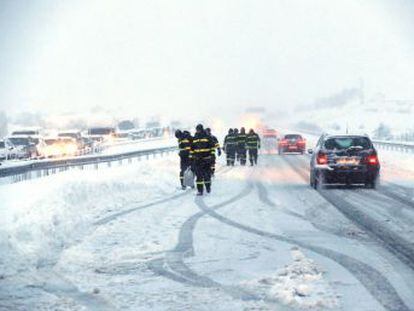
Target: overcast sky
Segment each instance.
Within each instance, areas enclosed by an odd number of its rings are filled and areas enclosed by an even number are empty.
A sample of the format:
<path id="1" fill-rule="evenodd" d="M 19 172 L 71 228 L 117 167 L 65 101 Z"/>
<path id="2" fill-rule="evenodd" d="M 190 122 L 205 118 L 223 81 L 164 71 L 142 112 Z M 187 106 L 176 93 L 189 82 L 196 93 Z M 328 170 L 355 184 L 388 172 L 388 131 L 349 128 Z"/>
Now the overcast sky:
<path id="1" fill-rule="evenodd" d="M 206 1 L 188 0 L 143 1 L 133 0 L 70 0 L 66 1 L 48 0 L 0 0 L 0 110 L 17 111 L 49 110 L 54 113 L 73 111 L 86 111 L 97 105 L 128 113 L 181 115 L 226 114 L 235 113 L 250 105 L 267 107 L 276 110 L 312 102 L 316 99 L 358 85 L 360 77 L 364 79 L 368 95 L 380 92 L 391 98 L 414 98 L 414 1 L 390 0 L 249 0 L 210 0 Z"/>

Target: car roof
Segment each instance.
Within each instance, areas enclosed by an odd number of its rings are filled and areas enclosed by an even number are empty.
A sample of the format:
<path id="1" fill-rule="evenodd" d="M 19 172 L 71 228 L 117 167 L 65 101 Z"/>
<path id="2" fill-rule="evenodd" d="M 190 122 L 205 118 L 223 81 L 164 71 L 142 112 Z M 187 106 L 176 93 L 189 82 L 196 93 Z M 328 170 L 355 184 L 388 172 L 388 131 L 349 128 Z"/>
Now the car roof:
<path id="1" fill-rule="evenodd" d="M 13 138 L 26 138 L 30 139 L 28 138 L 32 138 L 35 136 L 33 135 L 34 136 L 30 135 L 10 135 L 8 138 L 8 139 Z"/>
<path id="2" fill-rule="evenodd" d="M 324 138 L 326 139 L 333 138 L 343 138 L 360 137 L 368 138 L 370 137 L 366 134 L 324 134 Z"/>

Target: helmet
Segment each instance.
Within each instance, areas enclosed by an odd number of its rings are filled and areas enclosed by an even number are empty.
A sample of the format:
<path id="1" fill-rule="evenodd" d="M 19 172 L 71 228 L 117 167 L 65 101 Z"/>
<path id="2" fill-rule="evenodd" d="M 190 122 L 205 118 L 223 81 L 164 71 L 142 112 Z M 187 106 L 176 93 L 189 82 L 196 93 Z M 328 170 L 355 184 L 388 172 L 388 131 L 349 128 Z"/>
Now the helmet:
<path id="1" fill-rule="evenodd" d="M 206 133 L 210 135 L 211 133 L 211 129 L 209 128 L 207 128 L 205 129 Z"/>
<path id="2" fill-rule="evenodd" d="M 181 130 L 177 129 L 175 132 L 175 137 L 177 138 L 181 138 L 183 133 L 182 134 Z"/>
<path id="3" fill-rule="evenodd" d="M 186 130 L 182 132 L 185 137 L 190 137 L 191 135 L 189 131 Z"/>
<path id="4" fill-rule="evenodd" d="M 233 129 L 231 127 L 228 131 L 228 134 L 233 134 Z"/>
<path id="5" fill-rule="evenodd" d="M 198 131 L 199 132 L 204 130 L 204 128 L 202 124 L 198 124 L 196 127 L 196 131 Z"/>
<path id="6" fill-rule="evenodd" d="M 238 129 L 236 127 L 234 130 L 234 133 L 238 133 Z"/>

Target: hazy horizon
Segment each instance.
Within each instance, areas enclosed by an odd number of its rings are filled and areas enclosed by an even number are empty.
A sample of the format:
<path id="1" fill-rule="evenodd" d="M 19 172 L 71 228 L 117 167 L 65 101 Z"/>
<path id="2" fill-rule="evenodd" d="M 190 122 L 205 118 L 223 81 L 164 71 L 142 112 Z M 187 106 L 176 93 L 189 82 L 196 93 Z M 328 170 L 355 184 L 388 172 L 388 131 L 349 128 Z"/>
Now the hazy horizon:
<path id="1" fill-rule="evenodd" d="M 312 103 L 318 98 L 329 96 L 348 88 L 358 87 L 362 78 L 368 97 L 380 92 L 391 98 L 414 99 L 413 42 L 409 30 L 413 28 L 414 5 L 408 1 L 334 1 L 330 0 L 304 1 L 173 1 L 61 1 L 41 0 L 36 2 L 26 1 L 2 1 L 0 5 L 0 109 L 11 113 L 29 111 L 45 111 L 56 114 L 67 112 L 89 112 L 93 107 L 100 106 L 120 114 L 164 115 L 197 119 L 218 114 L 225 118 L 241 112 L 248 106 L 262 106 L 271 111 L 278 111 Z"/>

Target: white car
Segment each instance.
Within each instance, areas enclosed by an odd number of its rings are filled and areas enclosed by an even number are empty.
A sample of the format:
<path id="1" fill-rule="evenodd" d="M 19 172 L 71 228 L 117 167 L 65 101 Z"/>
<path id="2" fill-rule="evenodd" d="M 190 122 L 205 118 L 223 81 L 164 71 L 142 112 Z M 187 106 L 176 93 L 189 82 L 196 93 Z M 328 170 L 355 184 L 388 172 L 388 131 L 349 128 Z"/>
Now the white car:
<path id="1" fill-rule="evenodd" d="M 29 137 L 20 135 L 16 135 L 8 137 L 8 140 L 13 144 L 16 157 L 16 158 L 21 159 L 25 159 L 37 157 L 39 154 L 37 148 L 37 142 L 39 143 L 41 142 L 40 138 L 35 140 Z"/>
<path id="2" fill-rule="evenodd" d="M 5 160 L 12 159 L 16 157 L 16 152 L 15 148 L 11 142 L 7 139 L 2 139 L 4 140 L 0 140 L 0 160 Z"/>

